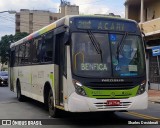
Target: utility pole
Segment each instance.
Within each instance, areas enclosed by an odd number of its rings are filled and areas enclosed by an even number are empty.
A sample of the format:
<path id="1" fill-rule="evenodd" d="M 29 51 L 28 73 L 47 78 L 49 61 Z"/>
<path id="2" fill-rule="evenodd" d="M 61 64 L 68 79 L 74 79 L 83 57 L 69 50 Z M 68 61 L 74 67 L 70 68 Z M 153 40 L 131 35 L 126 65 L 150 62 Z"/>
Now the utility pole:
<path id="1" fill-rule="evenodd" d="M 141 0 L 141 12 L 140 19 L 141 19 L 140 23 L 143 23 L 144 21 L 144 0 Z"/>

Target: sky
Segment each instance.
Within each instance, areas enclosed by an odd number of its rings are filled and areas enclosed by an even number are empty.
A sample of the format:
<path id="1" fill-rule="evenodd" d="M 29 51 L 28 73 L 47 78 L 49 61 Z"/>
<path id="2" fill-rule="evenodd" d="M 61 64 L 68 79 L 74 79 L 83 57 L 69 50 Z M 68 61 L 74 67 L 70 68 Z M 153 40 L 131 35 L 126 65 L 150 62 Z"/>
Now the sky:
<path id="1" fill-rule="evenodd" d="M 106 14 L 113 13 L 117 15 L 121 15 L 121 17 L 124 17 L 125 13 L 125 9 L 124 4 L 125 0 L 66 0 L 69 2 L 74 5 L 74 4 L 80 7 L 79 8 L 80 14 Z M 61 0 L 0 0 L 0 12 L 4 11 L 13 10 L 17 11 L 18 13 L 20 10 L 21 9 L 40 10 L 47 10 L 53 12 L 58 12 L 60 3 Z M 15 16 L 14 14 L 4 13 L 0 13 L 0 38 L 5 35 L 15 34 Z"/>

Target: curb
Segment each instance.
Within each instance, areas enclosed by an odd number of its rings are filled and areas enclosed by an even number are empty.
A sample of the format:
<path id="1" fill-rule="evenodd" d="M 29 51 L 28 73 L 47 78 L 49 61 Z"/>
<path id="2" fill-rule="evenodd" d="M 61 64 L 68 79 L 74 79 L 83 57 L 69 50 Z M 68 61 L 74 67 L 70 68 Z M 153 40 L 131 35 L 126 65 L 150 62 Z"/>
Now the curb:
<path id="1" fill-rule="evenodd" d="M 155 101 L 154 103 L 160 104 L 160 101 Z"/>
<path id="2" fill-rule="evenodd" d="M 160 101 L 150 100 L 148 101 L 155 103 L 160 104 Z"/>

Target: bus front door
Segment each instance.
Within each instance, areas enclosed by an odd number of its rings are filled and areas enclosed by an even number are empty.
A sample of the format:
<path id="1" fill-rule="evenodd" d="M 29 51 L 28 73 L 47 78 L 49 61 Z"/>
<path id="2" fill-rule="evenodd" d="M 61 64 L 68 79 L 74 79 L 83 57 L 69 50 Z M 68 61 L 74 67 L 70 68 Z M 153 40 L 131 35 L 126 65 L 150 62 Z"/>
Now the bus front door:
<path id="1" fill-rule="evenodd" d="M 55 44 L 56 48 L 55 46 L 56 58 L 55 56 L 56 60 L 56 64 L 57 63 L 59 67 L 59 73 L 58 71 L 59 76 L 58 74 L 59 80 L 58 78 L 59 83 L 56 88 L 56 104 L 59 105 L 63 106 L 63 98 L 64 92 L 63 94 L 64 90 L 63 88 L 64 84 L 64 67 L 63 69 L 64 65 L 64 50 L 63 35 L 65 34 L 59 34 L 57 35 L 56 36 L 56 46 Z"/>

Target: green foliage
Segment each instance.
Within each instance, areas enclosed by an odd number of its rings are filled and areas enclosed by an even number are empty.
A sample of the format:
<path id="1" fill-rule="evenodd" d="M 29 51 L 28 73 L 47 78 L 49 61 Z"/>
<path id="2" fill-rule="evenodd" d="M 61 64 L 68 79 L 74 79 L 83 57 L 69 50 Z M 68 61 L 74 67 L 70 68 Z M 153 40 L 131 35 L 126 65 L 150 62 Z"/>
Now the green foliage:
<path id="1" fill-rule="evenodd" d="M 10 44 L 15 42 L 23 38 L 24 37 L 25 37 L 29 34 L 25 32 L 21 33 L 17 33 L 14 35 L 10 34 L 12 35 L 6 35 L 1 38 L 0 45 L 0 59 L 1 57 L 0 61 L 3 65 L 6 61 L 7 63 L 8 58 L 8 54 L 7 53 L 9 52 Z"/>
<path id="2" fill-rule="evenodd" d="M 29 35 L 28 33 L 24 32 L 21 33 L 19 32 L 15 34 L 14 37 L 14 42 L 15 42 Z"/>

